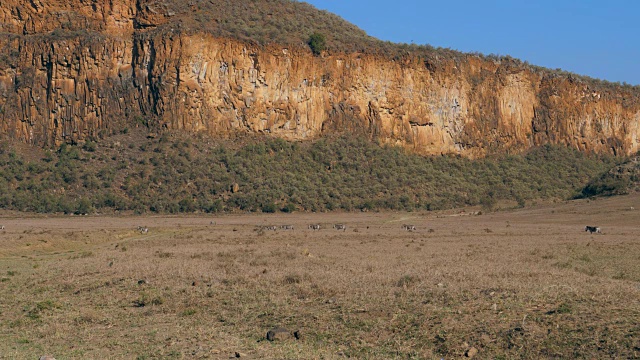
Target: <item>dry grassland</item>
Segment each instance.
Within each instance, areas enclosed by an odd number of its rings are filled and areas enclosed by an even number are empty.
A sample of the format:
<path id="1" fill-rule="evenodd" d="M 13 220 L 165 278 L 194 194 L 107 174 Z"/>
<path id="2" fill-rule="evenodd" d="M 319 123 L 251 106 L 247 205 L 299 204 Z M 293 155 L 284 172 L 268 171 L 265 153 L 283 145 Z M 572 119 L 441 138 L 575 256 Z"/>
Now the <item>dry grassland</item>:
<path id="1" fill-rule="evenodd" d="M 227 359 L 238 354 L 249 359 L 338 359 L 343 358 L 382 359 L 405 358 L 425 359 L 462 358 L 473 347 L 479 359 L 535 359 L 544 358 L 625 359 L 640 358 L 640 195 L 604 199 L 578 201 L 482 215 L 469 215 L 452 212 L 291 214 L 203 217 L 16 217 L 5 215 L 0 222 L 6 228 L 0 232 L 0 359 L 34 359 L 43 354 L 52 354 L 58 359 L 185 359 L 198 358 Z M 302 332 L 301 340 L 265 341 L 266 331 L 279 326 Z M 296 230 L 258 231 L 259 226 L 293 224 Z M 584 225 L 602 226 L 603 234 L 585 234 Z M 339 222 L 349 225 L 347 231 L 336 231 L 329 226 Z M 416 232 L 402 231 L 401 224 L 416 224 Z M 312 222 L 325 226 L 320 232 L 307 229 Z M 136 231 L 138 225 L 149 226 L 147 235 Z"/>

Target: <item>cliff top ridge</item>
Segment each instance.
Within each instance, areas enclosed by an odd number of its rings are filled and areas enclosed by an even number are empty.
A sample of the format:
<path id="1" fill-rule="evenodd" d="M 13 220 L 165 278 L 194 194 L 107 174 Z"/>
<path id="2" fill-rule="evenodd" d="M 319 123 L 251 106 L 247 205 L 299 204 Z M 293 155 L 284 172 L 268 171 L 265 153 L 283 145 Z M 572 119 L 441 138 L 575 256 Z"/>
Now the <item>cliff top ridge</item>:
<path id="1" fill-rule="evenodd" d="M 0 11 L 0 36 L 31 35 L 51 37 L 102 35 L 120 36 L 136 32 L 140 34 L 171 31 L 191 33 L 202 32 L 217 36 L 237 39 L 261 45 L 306 46 L 311 34 L 318 33 L 325 35 L 327 51 L 348 53 L 359 52 L 397 58 L 416 56 L 425 59 L 431 65 L 449 61 L 458 62 L 471 56 L 499 63 L 504 67 L 537 72 L 544 76 L 569 78 L 574 81 L 583 82 L 598 91 L 626 89 L 626 96 L 640 97 L 640 87 L 606 81 L 575 74 L 559 69 L 547 69 L 507 56 L 464 53 L 447 48 L 435 48 L 429 45 L 398 44 L 380 40 L 367 35 L 364 31 L 336 15 L 296 0 L 138 0 L 119 0 L 108 2 L 88 2 L 80 0 L 35 0 L 27 2 L 8 0 Z M 10 61 L 9 51 L 0 51 L 0 65 Z"/>

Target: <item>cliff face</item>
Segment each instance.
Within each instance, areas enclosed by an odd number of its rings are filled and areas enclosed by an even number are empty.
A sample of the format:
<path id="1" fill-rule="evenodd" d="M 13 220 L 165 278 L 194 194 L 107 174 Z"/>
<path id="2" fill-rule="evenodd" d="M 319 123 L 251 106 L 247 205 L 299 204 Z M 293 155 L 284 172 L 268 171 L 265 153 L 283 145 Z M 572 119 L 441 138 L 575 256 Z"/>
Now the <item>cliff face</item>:
<path id="1" fill-rule="evenodd" d="M 506 61 L 496 62 L 469 55 L 462 60 L 432 57 L 427 59 L 409 55 L 396 58 L 355 53 L 314 56 L 305 47 L 259 46 L 235 40 L 217 38 L 205 32 L 185 31 L 178 15 L 165 5 L 137 0 L 98 1 L 10 0 L 0 8 L 0 134 L 40 146 L 51 146 L 64 142 L 79 142 L 117 132 L 133 123 L 226 136 L 238 131 L 266 133 L 292 140 L 312 139 L 331 132 L 361 132 L 386 143 L 403 146 L 421 154 L 457 153 L 471 158 L 498 152 L 515 152 L 546 143 L 565 144 L 585 151 L 629 154 L 640 150 L 640 95 L 637 90 L 623 87 L 598 87 L 567 76 L 538 71 Z"/>

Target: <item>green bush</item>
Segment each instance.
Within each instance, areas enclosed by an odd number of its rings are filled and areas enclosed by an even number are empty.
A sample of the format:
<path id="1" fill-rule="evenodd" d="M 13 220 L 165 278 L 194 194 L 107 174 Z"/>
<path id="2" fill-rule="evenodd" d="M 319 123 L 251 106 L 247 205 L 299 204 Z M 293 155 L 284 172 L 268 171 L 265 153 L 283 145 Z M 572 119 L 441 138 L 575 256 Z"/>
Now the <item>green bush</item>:
<path id="1" fill-rule="evenodd" d="M 308 44 L 314 55 L 320 55 L 326 48 L 326 39 L 324 35 L 316 32 L 311 35 L 308 41 Z"/>
<path id="2" fill-rule="evenodd" d="M 277 210 L 277 206 L 272 202 L 270 202 L 261 206 L 261 211 L 264 213 L 275 213 Z"/>

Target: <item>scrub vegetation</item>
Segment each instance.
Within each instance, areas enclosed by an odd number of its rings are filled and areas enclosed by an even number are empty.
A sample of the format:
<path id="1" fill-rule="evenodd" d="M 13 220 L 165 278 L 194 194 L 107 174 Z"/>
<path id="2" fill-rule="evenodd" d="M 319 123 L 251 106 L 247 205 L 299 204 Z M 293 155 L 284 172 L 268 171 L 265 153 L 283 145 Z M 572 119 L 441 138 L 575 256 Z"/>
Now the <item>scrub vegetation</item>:
<path id="1" fill-rule="evenodd" d="M 425 157 L 411 154 L 400 148 L 376 144 L 365 138 L 329 137 L 310 142 L 289 142 L 275 138 L 253 137 L 228 141 L 168 132 L 156 138 L 147 138 L 142 131 L 135 130 L 97 142 L 87 142 L 81 146 L 63 145 L 55 151 L 34 149 L 6 142 L 0 146 L 0 187 L 7 190 L 0 193 L 0 208 L 41 213 L 86 213 L 120 211 L 132 211 L 138 213 L 178 213 L 238 211 L 260 212 L 388 210 L 433 210 L 480 205 L 489 210 L 500 206 L 519 207 L 539 201 L 565 200 L 577 196 L 588 181 L 610 170 L 621 159 L 605 156 L 588 155 L 560 146 L 544 146 L 520 155 L 501 155 L 475 160 L 446 155 Z"/>

